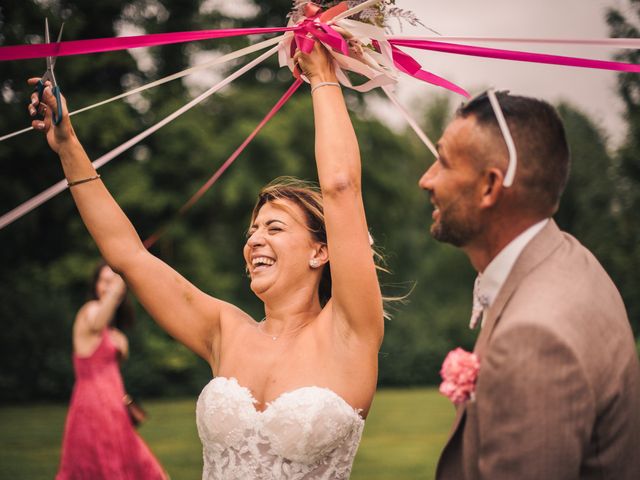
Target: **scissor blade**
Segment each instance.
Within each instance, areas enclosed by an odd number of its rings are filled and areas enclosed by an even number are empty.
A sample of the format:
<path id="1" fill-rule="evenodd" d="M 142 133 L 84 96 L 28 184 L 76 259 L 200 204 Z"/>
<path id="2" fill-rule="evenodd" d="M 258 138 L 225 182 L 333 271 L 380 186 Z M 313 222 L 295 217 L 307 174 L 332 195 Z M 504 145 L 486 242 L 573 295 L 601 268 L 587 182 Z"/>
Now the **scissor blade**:
<path id="1" fill-rule="evenodd" d="M 59 43 L 60 42 L 64 26 L 64 22 L 63 22 L 60 29 L 56 42 L 57 43 Z M 49 57 L 50 59 L 50 67 L 52 70 L 55 66 L 56 61 L 57 57 Z"/>
<path id="2" fill-rule="evenodd" d="M 50 35 L 49 30 L 48 19 L 49 18 L 45 17 L 45 42 L 46 44 L 50 43 Z M 47 71 L 51 71 L 53 67 L 52 58 L 50 57 L 46 57 Z"/>
<path id="3" fill-rule="evenodd" d="M 60 28 L 60 30 L 57 38 L 56 43 L 59 43 L 61 39 L 62 34 L 64 26 L 64 22 L 63 22 Z"/>

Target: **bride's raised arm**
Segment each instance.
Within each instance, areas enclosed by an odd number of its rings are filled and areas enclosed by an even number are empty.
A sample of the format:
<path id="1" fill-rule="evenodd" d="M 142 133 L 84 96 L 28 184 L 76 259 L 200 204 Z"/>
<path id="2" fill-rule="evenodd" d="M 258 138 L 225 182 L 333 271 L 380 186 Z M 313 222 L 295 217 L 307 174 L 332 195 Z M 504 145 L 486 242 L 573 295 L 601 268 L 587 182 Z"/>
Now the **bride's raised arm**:
<path id="1" fill-rule="evenodd" d="M 205 294 L 170 267 L 147 251 L 129 220 L 103 184 L 74 132 L 64 98 L 61 122 L 56 126 L 52 125 L 51 112 L 57 110 L 56 100 L 49 85 L 44 91 L 41 104 L 38 100 L 38 96 L 34 94 L 28 111 L 33 117 L 38 110 L 44 110 L 45 120 L 33 120 L 32 127 L 45 133 L 50 147 L 58 154 L 74 200 L 85 225 L 98 246 L 104 258 L 114 271 L 122 275 L 136 296 L 154 319 L 171 335 L 190 349 L 208 361 L 212 361 L 218 337 L 220 316 L 231 306 Z M 38 78 L 29 79 L 29 84 L 36 85 Z"/>
<path id="2" fill-rule="evenodd" d="M 378 348 L 383 336 L 383 310 L 382 299 L 370 243 L 361 190 L 361 173 L 360 154 L 356 136 L 328 54 L 325 48 L 316 43 L 314 51 L 307 55 L 297 52 L 296 59 L 310 81 L 313 101 L 315 125 L 315 150 L 318 173 L 323 199 L 332 282 L 332 306 L 335 318 L 346 325 L 350 331 Z"/>

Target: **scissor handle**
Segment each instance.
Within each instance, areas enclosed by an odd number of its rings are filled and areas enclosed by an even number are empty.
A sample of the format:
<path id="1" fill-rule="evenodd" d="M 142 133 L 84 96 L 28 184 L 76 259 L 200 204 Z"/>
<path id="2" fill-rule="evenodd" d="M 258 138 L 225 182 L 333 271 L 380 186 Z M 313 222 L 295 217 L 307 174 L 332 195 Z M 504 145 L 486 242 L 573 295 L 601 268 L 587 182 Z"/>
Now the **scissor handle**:
<path id="1" fill-rule="evenodd" d="M 45 88 L 45 84 L 41 81 L 43 80 L 38 80 L 38 82 L 34 91 L 35 92 L 37 92 L 38 96 L 38 100 L 41 101 L 43 93 Z"/>
<path id="2" fill-rule="evenodd" d="M 60 89 L 57 85 L 53 87 L 52 92 L 56 99 L 57 107 L 57 114 L 52 111 L 52 116 L 53 124 L 57 126 L 61 122 L 62 118 L 62 108 L 61 93 Z"/>
<path id="3" fill-rule="evenodd" d="M 57 113 L 52 111 L 52 118 L 53 124 L 57 126 L 60 122 L 62 118 L 62 108 L 61 95 L 60 88 L 56 85 L 52 87 L 52 92 L 56 99 L 57 107 Z M 45 83 L 42 82 L 42 80 L 38 80 L 35 90 L 33 90 L 37 92 L 39 101 L 41 101 L 44 90 L 46 87 Z"/>

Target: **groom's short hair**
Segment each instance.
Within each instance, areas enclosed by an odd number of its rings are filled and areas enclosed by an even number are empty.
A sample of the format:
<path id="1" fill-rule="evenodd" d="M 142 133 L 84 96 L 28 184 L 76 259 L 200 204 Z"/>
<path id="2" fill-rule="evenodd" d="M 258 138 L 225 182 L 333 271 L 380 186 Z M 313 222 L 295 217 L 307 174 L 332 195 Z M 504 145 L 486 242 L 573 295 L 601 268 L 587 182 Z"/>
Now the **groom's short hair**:
<path id="1" fill-rule="evenodd" d="M 505 91 L 499 91 L 496 95 L 514 141 L 518 161 L 513 186 L 526 207 L 546 216 L 552 215 L 558 208 L 561 195 L 567 183 L 570 166 L 570 155 L 563 124 L 555 108 L 546 102 L 535 98 L 512 95 Z M 465 118 L 473 116 L 479 126 L 485 127 L 500 142 L 505 142 L 487 93 L 478 96 L 461 106 L 456 113 L 457 117 Z"/>

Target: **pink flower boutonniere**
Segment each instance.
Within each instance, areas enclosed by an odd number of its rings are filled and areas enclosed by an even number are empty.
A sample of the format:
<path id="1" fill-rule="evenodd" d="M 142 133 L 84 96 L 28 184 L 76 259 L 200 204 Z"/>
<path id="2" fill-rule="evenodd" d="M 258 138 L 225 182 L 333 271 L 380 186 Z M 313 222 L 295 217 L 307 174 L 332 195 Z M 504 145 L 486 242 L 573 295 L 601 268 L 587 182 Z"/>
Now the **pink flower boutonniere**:
<path id="1" fill-rule="evenodd" d="M 457 348 L 449 352 L 443 363 L 440 373 L 443 380 L 438 390 L 446 396 L 456 405 L 473 398 L 480 364 L 478 357 L 474 354 L 466 351 L 461 348 Z"/>

